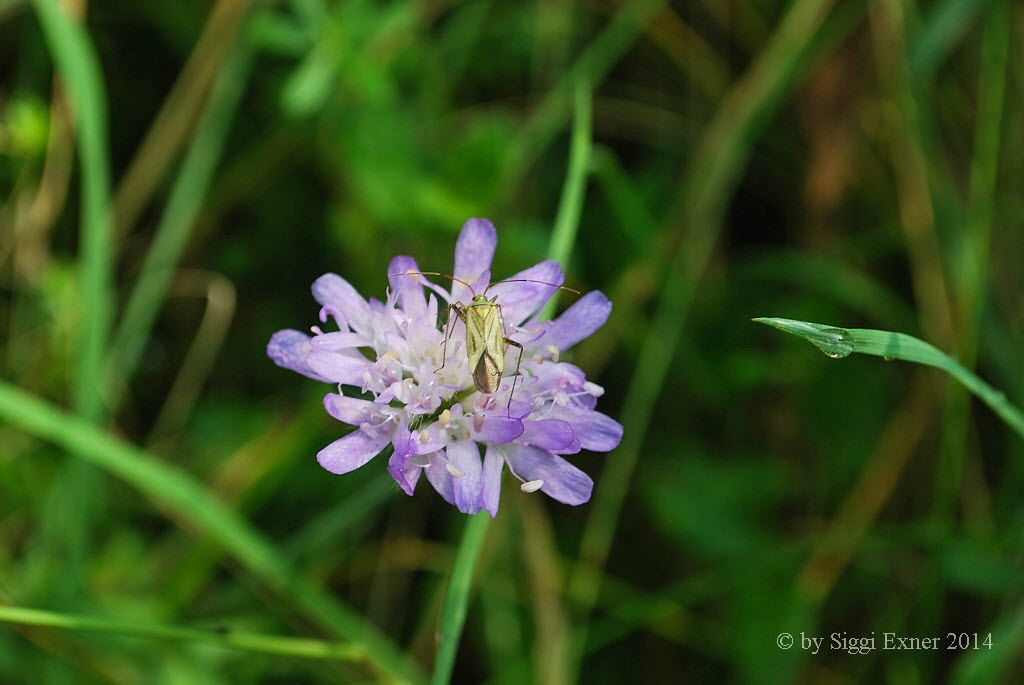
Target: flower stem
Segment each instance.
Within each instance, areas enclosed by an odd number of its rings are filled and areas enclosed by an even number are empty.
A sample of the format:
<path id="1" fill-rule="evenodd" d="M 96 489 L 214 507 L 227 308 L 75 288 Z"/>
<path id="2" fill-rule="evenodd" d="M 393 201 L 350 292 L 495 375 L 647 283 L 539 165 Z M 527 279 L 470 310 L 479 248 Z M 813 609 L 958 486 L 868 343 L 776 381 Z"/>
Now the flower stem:
<path id="1" fill-rule="evenodd" d="M 455 559 L 441 611 L 438 629 L 438 645 L 436 662 L 431 683 L 435 685 L 445 685 L 450 682 L 458 646 L 465 621 L 474 569 L 481 550 L 490 517 L 486 512 L 480 512 L 467 522 Z"/>

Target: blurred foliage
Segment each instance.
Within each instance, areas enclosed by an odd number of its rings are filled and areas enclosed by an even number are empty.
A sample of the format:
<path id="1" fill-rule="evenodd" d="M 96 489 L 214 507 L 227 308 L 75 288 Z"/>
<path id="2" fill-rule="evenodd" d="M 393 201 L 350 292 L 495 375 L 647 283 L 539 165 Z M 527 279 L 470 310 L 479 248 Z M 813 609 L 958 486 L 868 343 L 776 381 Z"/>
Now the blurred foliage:
<path id="1" fill-rule="evenodd" d="M 1018 179 L 1024 177 L 1024 8 L 1007 0 L 634 2 L 244 0 L 61 2 L 79 21 L 102 67 L 102 80 L 76 82 L 107 105 L 105 160 L 114 182 L 109 210 L 113 317 L 99 421 L 120 443 L 94 442 L 99 453 L 133 444 L 169 467 L 166 486 L 143 483 L 113 462 L 89 457 L 101 470 L 82 473 L 84 422 L 65 421 L 65 437 L 43 441 L 14 425 L 0 424 L 0 604 L 202 630 L 214 635 L 248 632 L 360 642 L 343 612 L 351 608 L 429 672 L 442 593 L 464 519 L 425 486 L 411 499 L 397 491 L 379 462 L 340 478 L 319 469 L 312 455 L 341 433 L 319 404 L 325 388 L 273 366 L 263 349 L 272 331 L 316 323 L 309 284 L 323 272 L 337 271 L 367 296 L 384 297 L 388 259 L 408 253 L 425 269 L 450 271 L 455 234 L 469 216 L 491 217 L 500 231 L 494 273 L 510 274 L 546 255 L 569 161 L 574 91 L 592 92 L 594 147 L 568 284 L 607 292 L 617 307 L 607 327 L 573 351 L 573 361 L 606 390 L 601 409 L 625 422 L 621 451 L 574 458 L 597 482 L 593 502 L 574 509 L 509 487 L 485 545 L 453 681 L 493 683 L 838 682 L 1019 682 L 1024 676 L 1024 445 L 995 416 L 935 371 L 857 356 L 838 361 L 749 323 L 762 314 L 902 331 L 929 341 L 1001 389 L 1019 406 L 1024 402 L 1024 196 Z M 82 340 L 103 305 L 81 287 L 86 265 L 81 121 L 54 69 L 57 50 L 41 22 L 53 0 L 0 0 L 0 376 L 58 407 L 71 408 L 81 389 Z M 0 626 L 0 682 L 373 682 L 385 678 L 378 663 L 225 649 L 221 642 L 11 623 Z M 938 650 L 849 653 L 777 648 L 781 634 L 941 637 Z M 950 633 L 992 634 L 992 649 L 948 651 Z"/>

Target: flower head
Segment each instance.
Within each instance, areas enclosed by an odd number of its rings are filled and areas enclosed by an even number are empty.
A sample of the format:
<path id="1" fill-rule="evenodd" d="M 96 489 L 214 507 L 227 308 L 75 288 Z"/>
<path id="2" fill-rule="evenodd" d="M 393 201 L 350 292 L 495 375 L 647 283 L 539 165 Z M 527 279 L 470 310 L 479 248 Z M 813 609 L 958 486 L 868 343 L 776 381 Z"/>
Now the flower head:
<path id="1" fill-rule="evenodd" d="M 597 290 L 582 296 L 555 321 L 539 321 L 539 312 L 565 278 L 558 263 L 549 259 L 491 286 L 489 271 L 496 243 L 496 230 L 488 220 L 472 219 L 465 224 L 456 243 L 454 278 L 449 285 L 430 282 L 411 257 L 395 256 L 388 269 L 390 287 L 386 301 L 364 300 L 347 281 L 335 274 L 326 274 L 315 281 L 311 291 L 321 306 L 320 324 L 333 321 L 339 330 L 327 332 L 314 325 L 312 337 L 297 330 L 278 330 L 267 345 L 267 354 L 277 364 L 317 380 L 338 384 L 339 392 L 325 395 L 324 406 L 332 417 L 357 428 L 320 451 L 316 458 L 326 470 L 339 474 L 352 471 L 391 446 L 387 470 L 406 493 L 412 494 L 422 473 L 442 497 L 465 513 L 497 512 L 502 470 L 506 464 L 526 493 L 539 490 L 564 503 L 577 505 L 589 500 L 594 482 L 562 456 L 585 450 L 609 451 L 618 444 L 623 430 L 617 422 L 594 409 L 603 388 L 587 381 L 581 369 L 558 360 L 561 353 L 598 329 L 610 315 L 611 302 Z M 438 325 L 439 309 L 454 303 L 468 303 L 472 294 L 486 292 L 500 307 L 505 337 L 522 344 L 522 352 L 511 346 L 505 353 L 504 373 L 520 376 L 505 375 L 496 393 L 484 394 L 476 388 L 467 362 L 465 324 L 452 313 L 447 331 Z M 357 389 L 344 395 L 343 385 Z"/>

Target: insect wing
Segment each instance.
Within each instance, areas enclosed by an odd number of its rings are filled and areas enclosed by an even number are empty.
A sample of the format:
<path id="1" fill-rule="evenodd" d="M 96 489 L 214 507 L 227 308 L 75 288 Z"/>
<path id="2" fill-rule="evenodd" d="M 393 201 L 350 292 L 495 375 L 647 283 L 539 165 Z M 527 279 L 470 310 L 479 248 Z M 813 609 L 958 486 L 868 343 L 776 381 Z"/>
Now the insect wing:
<path id="1" fill-rule="evenodd" d="M 466 337 L 470 368 L 476 388 L 487 395 L 498 391 L 502 377 L 504 362 L 504 330 L 499 306 L 492 301 L 484 300 L 479 302 L 475 302 L 466 307 Z"/>

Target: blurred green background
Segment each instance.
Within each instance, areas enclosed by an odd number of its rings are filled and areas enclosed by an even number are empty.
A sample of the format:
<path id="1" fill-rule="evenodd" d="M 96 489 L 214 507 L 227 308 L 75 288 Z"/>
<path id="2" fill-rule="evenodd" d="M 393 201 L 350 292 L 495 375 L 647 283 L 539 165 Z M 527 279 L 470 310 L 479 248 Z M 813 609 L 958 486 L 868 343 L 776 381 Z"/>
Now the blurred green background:
<path id="1" fill-rule="evenodd" d="M 494 274 L 506 276 L 547 256 L 554 224 L 579 227 L 566 265 L 569 286 L 605 291 L 616 305 L 608 325 L 573 351 L 572 360 L 607 390 L 599 406 L 626 427 L 619 450 L 573 458 L 597 483 L 592 501 L 575 509 L 509 486 L 483 548 L 453 683 L 1009 683 L 1024 680 L 1024 442 L 938 371 L 859 355 L 832 361 L 804 343 L 749 322 L 762 315 L 910 332 L 955 355 L 1020 405 L 1024 399 L 1024 118 L 1024 7 L 1008 0 L 695 0 L 687 2 L 224 0 L 0 0 L 0 606 L 47 610 L 67 622 L 0 615 L 0 683 L 299 683 L 420 681 L 432 666 L 439 607 L 464 519 L 424 484 L 412 499 L 399 492 L 378 461 L 340 478 L 320 469 L 313 455 L 344 431 L 319 405 L 326 386 L 277 368 L 264 355 L 270 333 L 317 322 L 309 285 L 322 272 L 337 271 L 367 296 L 384 297 L 388 259 L 409 253 L 423 268 L 450 271 L 456 231 L 472 215 L 492 218 L 500 232 Z M 882 651 L 882 633 L 941 640 L 936 650 Z M 867 655 L 829 648 L 830 635 L 878 638 Z M 978 635 L 979 649 L 948 650 L 948 633 Z M 289 637 L 308 638 L 311 652 L 280 654 Z M 800 634 L 827 638 L 817 655 L 799 647 Z M 269 636 L 266 644 L 223 646 L 247 633 Z M 195 630 L 187 635 L 147 634 L 146 625 Z M 782 631 L 797 637 L 792 650 L 776 646 Z"/>

